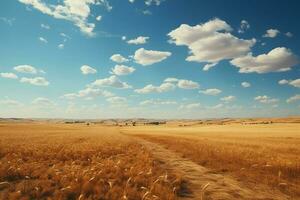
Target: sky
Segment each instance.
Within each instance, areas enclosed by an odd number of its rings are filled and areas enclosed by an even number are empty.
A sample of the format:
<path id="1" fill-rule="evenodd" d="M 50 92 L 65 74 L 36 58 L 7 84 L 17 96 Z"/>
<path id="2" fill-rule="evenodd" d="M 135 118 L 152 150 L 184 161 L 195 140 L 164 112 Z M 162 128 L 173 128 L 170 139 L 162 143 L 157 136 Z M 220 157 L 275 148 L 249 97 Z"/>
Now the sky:
<path id="1" fill-rule="evenodd" d="M 35 118 L 65 118 L 88 119 L 119 118 L 166 118 L 170 119 L 183 118 L 191 119 L 235 117 L 272 117 L 300 115 L 300 47 L 299 0 L 286 1 L 252 0 L 243 1 L 233 0 L 77 0 L 1 0 L 0 8 L 0 117 Z"/>

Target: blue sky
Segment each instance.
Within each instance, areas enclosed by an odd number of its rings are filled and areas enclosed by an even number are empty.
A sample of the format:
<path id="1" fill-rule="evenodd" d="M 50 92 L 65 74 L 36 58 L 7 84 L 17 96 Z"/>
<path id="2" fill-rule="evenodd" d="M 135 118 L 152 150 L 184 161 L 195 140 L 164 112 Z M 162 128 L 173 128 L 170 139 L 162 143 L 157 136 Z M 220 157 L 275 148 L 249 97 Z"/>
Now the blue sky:
<path id="1" fill-rule="evenodd" d="M 136 117 L 157 118 L 202 118 L 279 116 L 300 115 L 300 80 L 299 61 L 300 49 L 299 2 L 295 0 L 287 3 L 283 1 L 250 1 L 244 2 L 236 0 L 223 1 L 219 0 L 207 1 L 189 0 L 61 0 L 57 1 L 43 0 L 2 0 L 0 4 L 0 117 L 86 118 L 132 118 Z"/>

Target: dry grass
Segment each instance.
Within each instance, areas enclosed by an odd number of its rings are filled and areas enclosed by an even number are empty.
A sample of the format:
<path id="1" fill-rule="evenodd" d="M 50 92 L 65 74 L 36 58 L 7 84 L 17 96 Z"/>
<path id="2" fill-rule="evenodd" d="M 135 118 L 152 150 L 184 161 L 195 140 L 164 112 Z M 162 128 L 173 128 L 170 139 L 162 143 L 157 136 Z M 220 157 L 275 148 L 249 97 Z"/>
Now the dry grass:
<path id="1" fill-rule="evenodd" d="M 231 175 L 248 186 L 259 190 L 263 185 L 276 190 L 279 190 L 288 195 L 295 198 L 300 198 L 300 124 L 270 124 L 268 125 L 225 125 L 203 126 L 177 128 L 171 127 L 145 127 L 129 128 L 122 130 L 126 133 L 131 133 L 149 141 L 164 145 L 167 148 L 180 154 L 184 157 L 192 160 L 210 169 L 216 173 L 222 173 Z"/>
<path id="2" fill-rule="evenodd" d="M 15 124 L 0 124 L 0 199 L 92 199 L 114 200 L 117 199 L 176 199 L 176 195 L 174 191 L 180 191 L 181 178 L 171 172 L 165 171 L 161 163 L 155 160 L 149 151 L 133 140 L 119 134 L 116 129 L 96 126 L 72 125 L 38 124 Z"/>

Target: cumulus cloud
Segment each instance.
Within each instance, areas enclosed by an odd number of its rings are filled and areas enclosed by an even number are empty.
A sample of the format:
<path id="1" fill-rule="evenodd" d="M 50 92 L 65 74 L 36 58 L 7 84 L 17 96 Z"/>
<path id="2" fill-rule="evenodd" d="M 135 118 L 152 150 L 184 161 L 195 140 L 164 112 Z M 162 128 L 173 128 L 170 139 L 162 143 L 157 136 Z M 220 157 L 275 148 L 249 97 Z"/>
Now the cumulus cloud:
<path id="1" fill-rule="evenodd" d="M 111 56 L 110 59 L 115 62 L 120 63 L 128 62 L 129 60 L 121 55 L 119 54 L 115 54 Z"/>
<path id="2" fill-rule="evenodd" d="M 240 24 L 240 28 L 238 30 L 239 33 L 243 33 L 249 29 L 250 28 L 250 24 L 245 20 L 242 20 Z"/>
<path id="3" fill-rule="evenodd" d="M 245 88 L 251 87 L 251 84 L 248 82 L 243 82 L 242 81 L 241 86 Z"/>
<path id="4" fill-rule="evenodd" d="M 44 37 L 39 37 L 39 41 L 41 41 L 43 43 L 47 44 L 48 43 L 47 39 L 43 38 Z"/>
<path id="5" fill-rule="evenodd" d="M 207 107 L 210 109 L 219 109 L 224 107 L 224 104 L 221 103 L 213 106 Z"/>
<path id="6" fill-rule="evenodd" d="M 269 104 L 272 103 L 277 103 L 279 100 L 275 98 L 271 98 L 266 95 L 262 95 L 264 96 L 258 96 L 254 98 L 254 100 L 259 101 L 261 103 Z"/>
<path id="7" fill-rule="evenodd" d="M 287 84 L 295 87 L 300 88 L 300 79 L 290 80 L 283 79 L 278 82 L 281 86 L 282 85 Z"/>
<path id="8" fill-rule="evenodd" d="M 94 74 L 97 73 L 97 70 L 87 65 L 83 65 L 80 69 L 82 73 L 82 74 L 86 75 L 90 74 Z"/>
<path id="9" fill-rule="evenodd" d="M 136 50 L 135 54 L 133 58 L 135 59 L 135 62 L 144 66 L 151 65 L 155 63 L 156 63 L 160 62 L 164 60 L 168 57 L 172 55 L 171 52 L 161 51 L 147 50 L 143 48 L 139 48 L 141 49 Z"/>
<path id="10" fill-rule="evenodd" d="M 83 98 L 93 98 L 99 96 L 107 97 L 111 97 L 115 95 L 114 94 L 110 92 L 105 90 L 101 90 L 98 88 L 92 88 L 88 87 L 75 93 L 71 93 L 65 94 L 61 97 L 64 98 L 68 99 Z"/>
<path id="11" fill-rule="evenodd" d="M 166 82 L 176 83 L 180 80 L 179 79 L 171 77 L 169 78 L 167 78 L 163 81 Z"/>
<path id="12" fill-rule="evenodd" d="M 128 40 L 127 43 L 129 44 L 133 44 L 137 45 L 140 44 L 144 44 L 148 42 L 146 41 L 150 38 L 148 37 L 140 36 L 134 39 Z"/>
<path id="13" fill-rule="evenodd" d="M 179 88 L 186 89 L 196 89 L 200 87 L 198 83 L 190 80 L 184 80 L 182 79 L 178 81 L 177 85 Z"/>
<path id="14" fill-rule="evenodd" d="M 202 105 L 199 103 L 193 103 L 189 104 L 181 105 L 180 104 L 179 109 L 193 109 L 198 108 Z"/>
<path id="15" fill-rule="evenodd" d="M 151 99 L 147 100 L 140 102 L 140 105 L 174 105 L 178 103 L 175 101 L 168 101 L 157 99 Z"/>
<path id="16" fill-rule="evenodd" d="M 236 100 L 236 97 L 231 95 L 229 96 L 223 97 L 219 100 L 226 102 L 225 103 L 233 102 L 232 101 Z"/>
<path id="17" fill-rule="evenodd" d="M 185 59 L 188 61 L 202 62 L 213 63 L 217 63 L 222 60 L 235 58 L 245 54 L 249 52 L 251 47 L 255 44 L 256 40 L 254 39 L 248 40 L 240 39 L 232 35 L 230 32 L 232 29 L 229 24 L 222 20 L 218 19 L 213 19 L 203 24 L 192 26 L 185 24 L 180 25 L 178 28 L 170 32 L 168 35 L 171 39 L 170 42 L 175 44 L 179 46 L 187 46 L 190 51 L 190 55 Z M 211 67 L 207 66 L 206 70 Z"/>
<path id="18" fill-rule="evenodd" d="M 205 64 L 202 70 L 204 71 L 208 71 L 209 70 L 213 67 L 217 65 L 219 63 L 208 63 L 210 64 Z"/>
<path id="19" fill-rule="evenodd" d="M 45 24 L 41 24 L 41 28 L 46 29 L 48 29 L 49 31 L 50 27 L 50 26 Z"/>
<path id="20" fill-rule="evenodd" d="M 212 89 L 208 89 L 201 91 L 199 91 L 199 93 L 203 93 L 203 94 L 215 96 L 221 93 L 222 91 L 220 89 L 214 88 L 210 88 Z"/>
<path id="21" fill-rule="evenodd" d="M 300 100 L 300 94 L 296 94 L 298 95 L 295 95 L 291 97 L 286 100 L 287 103 L 292 103 Z"/>
<path id="22" fill-rule="evenodd" d="M 196 82 L 190 80 L 180 79 L 174 78 L 170 77 L 172 78 L 167 78 L 163 81 L 166 83 L 173 83 L 177 85 L 177 87 L 184 89 L 196 89 L 200 87 L 200 85 Z"/>
<path id="23" fill-rule="evenodd" d="M 15 107 L 20 106 L 22 106 L 22 103 L 18 102 L 18 101 L 6 98 L 7 99 L 1 100 L 0 101 L 0 105 L 11 106 Z"/>
<path id="24" fill-rule="evenodd" d="M 170 91 L 175 89 L 177 87 L 174 84 L 170 83 L 163 83 L 159 86 L 155 86 L 151 84 L 148 85 L 143 88 L 139 89 L 136 89 L 135 92 L 140 94 L 157 93 L 161 93 Z"/>
<path id="25" fill-rule="evenodd" d="M 18 79 L 18 76 L 16 74 L 12 73 L 0 73 L 0 76 L 3 78 L 14 79 Z"/>
<path id="26" fill-rule="evenodd" d="M 47 98 L 41 97 L 39 97 L 37 98 L 32 101 L 32 104 L 40 106 L 52 106 L 56 104 Z"/>
<path id="27" fill-rule="evenodd" d="M 161 3 L 162 2 L 165 0 L 145 0 L 145 4 L 148 6 L 153 5 L 159 6 Z"/>
<path id="28" fill-rule="evenodd" d="M 288 37 L 293 37 L 293 34 L 291 32 L 287 32 L 285 35 Z"/>
<path id="29" fill-rule="evenodd" d="M 64 48 L 64 44 L 59 44 L 58 47 L 59 49 L 63 49 Z"/>
<path id="30" fill-rule="evenodd" d="M 96 19 L 97 21 L 101 21 L 102 17 L 103 16 L 97 16 Z"/>
<path id="31" fill-rule="evenodd" d="M 300 62 L 297 56 L 292 53 L 292 51 L 284 47 L 279 47 L 272 50 L 266 54 L 262 54 L 257 56 L 256 57 L 251 54 L 237 58 L 234 59 L 230 61 L 231 64 L 239 68 L 239 72 L 242 73 L 251 73 L 255 72 L 257 73 L 280 72 L 287 71 L 291 69 L 291 68 Z"/>
<path id="32" fill-rule="evenodd" d="M 268 29 L 264 35 L 263 36 L 263 37 L 270 38 L 274 38 L 281 32 L 279 30 L 275 29 Z"/>
<path id="33" fill-rule="evenodd" d="M 127 99 L 123 97 L 115 96 L 116 97 L 111 97 L 106 99 L 107 101 L 113 104 L 121 104 L 126 102 L 127 100 Z"/>
<path id="34" fill-rule="evenodd" d="M 118 77 L 114 75 L 113 75 L 107 78 L 101 79 L 99 79 L 97 80 L 90 84 L 92 85 L 89 86 L 94 87 L 111 87 L 115 88 L 124 89 L 132 88 L 133 87 L 129 85 L 129 84 L 118 79 Z"/>
<path id="35" fill-rule="evenodd" d="M 20 65 L 15 67 L 14 66 L 14 70 L 21 73 L 35 74 L 37 73 L 37 69 L 35 67 L 28 65 Z"/>
<path id="36" fill-rule="evenodd" d="M 141 12 L 145 15 L 152 15 L 152 12 L 149 10 L 144 10 Z"/>
<path id="37" fill-rule="evenodd" d="M 49 82 L 43 77 L 41 77 L 29 78 L 24 77 L 20 79 L 21 84 L 22 83 L 26 83 L 38 86 L 48 86 L 49 84 Z"/>
<path id="38" fill-rule="evenodd" d="M 50 4 L 45 1 L 39 0 L 20 0 L 18 1 L 28 6 L 29 5 L 43 13 L 51 16 L 57 19 L 61 19 L 65 20 L 70 21 L 81 30 L 81 32 L 89 36 L 94 36 L 95 23 L 88 23 L 88 18 L 91 12 L 90 5 L 99 5 L 106 6 L 107 10 L 111 10 L 113 8 L 109 4 L 107 0 L 65 0 L 61 1 L 63 4 Z"/>
<path id="39" fill-rule="evenodd" d="M 110 73 L 118 76 L 127 75 L 133 73 L 135 70 L 135 68 L 123 65 L 115 65 L 114 68 L 113 67 Z"/>

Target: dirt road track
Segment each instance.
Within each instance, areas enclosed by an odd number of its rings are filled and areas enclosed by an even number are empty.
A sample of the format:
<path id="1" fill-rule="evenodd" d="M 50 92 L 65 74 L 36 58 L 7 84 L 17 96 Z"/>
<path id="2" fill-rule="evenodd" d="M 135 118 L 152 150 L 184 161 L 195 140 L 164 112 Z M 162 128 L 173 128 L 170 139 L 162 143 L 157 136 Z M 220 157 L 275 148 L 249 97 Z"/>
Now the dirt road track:
<path id="1" fill-rule="evenodd" d="M 152 151 L 153 155 L 159 160 L 167 164 L 170 169 L 182 173 L 184 178 L 189 182 L 189 187 L 191 191 L 191 194 L 179 199 L 186 200 L 190 199 L 205 200 L 285 200 L 292 199 L 287 196 L 277 191 L 273 191 L 268 188 L 261 188 L 261 187 L 253 189 L 245 187 L 239 182 L 235 180 L 229 176 L 214 173 L 206 168 L 195 163 L 187 159 L 183 158 L 179 155 L 165 148 L 161 145 L 147 141 L 142 139 L 138 139 L 141 144 Z M 208 187 L 205 190 L 204 195 L 203 192 L 202 187 L 209 183 Z"/>

